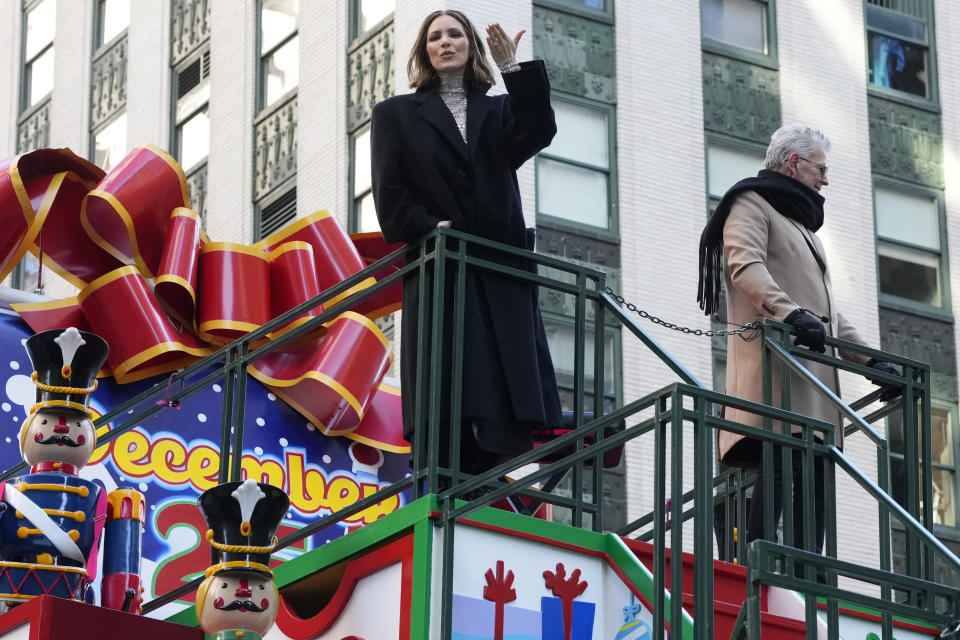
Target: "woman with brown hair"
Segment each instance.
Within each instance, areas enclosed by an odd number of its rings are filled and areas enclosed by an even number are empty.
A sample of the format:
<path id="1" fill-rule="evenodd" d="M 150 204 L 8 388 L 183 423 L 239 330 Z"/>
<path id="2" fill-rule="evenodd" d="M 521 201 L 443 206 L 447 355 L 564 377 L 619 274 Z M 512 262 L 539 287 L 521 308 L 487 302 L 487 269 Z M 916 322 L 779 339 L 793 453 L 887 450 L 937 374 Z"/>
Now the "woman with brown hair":
<path id="1" fill-rule="evenodd" d="M 511 39 L 497 23 L 487 27 L 487 43 L 509 93 L 495 96 L 485 95 L 495 80 L 487 61 L 483 42 L 468 19 L 457 10 L 435 11 L 423 21 L 406 66 L 414 93 L 392 97 L 374 106 L 371 133 L 373 197 L 385 241 L 415 243 L 437 226 L 444 226 L 519 248 L 532 249 L 532 234 L 525 227 L 515 170 L 550 142 L 556 131 L 547 76 L 541 60 L 517 64 L 514 55 L 523 30 Z M 472 267 L 466 273 L 461 436 L 461 469 L 475 474 L 532 447 L 532 428 L 560 425 L 560 408 L 555 378 L 539 310 L 535 285 Z M 404 431 L 407 438 L 413 436 L 414 424 L 418 330 L 418 279 L 414 276 L 404 281 L 401 350 Z M 449 347 L 452 341 L 453 278 L 446 281 L 445 346 L 441 413 L 443 425 L 449 423 L 450 380 L 459 378 L 459 372 L 450 372 Z M 479 247 L 470 254 L 518 269 L 531 270 L 529 262 Z"/>

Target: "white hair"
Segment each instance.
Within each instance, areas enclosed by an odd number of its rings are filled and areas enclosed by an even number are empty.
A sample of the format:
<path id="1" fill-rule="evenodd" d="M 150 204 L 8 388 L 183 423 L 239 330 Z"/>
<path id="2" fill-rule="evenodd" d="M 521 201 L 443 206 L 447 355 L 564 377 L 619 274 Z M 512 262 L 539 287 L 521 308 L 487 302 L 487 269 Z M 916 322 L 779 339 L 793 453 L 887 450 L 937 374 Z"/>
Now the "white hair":
<path id="1" fill-rule="evenodd" d="M 779 127 L 772 135 L 770 144 L 767 149 L 764 164 L 765 169 L 777 171 L 783 167 L 792 153 L 808 157 L 813 154 L 821 147 L 825 154 L 830 150 L 831 143 L 822 132 L 806 125 L 800 124 L 790 124 Z"/>

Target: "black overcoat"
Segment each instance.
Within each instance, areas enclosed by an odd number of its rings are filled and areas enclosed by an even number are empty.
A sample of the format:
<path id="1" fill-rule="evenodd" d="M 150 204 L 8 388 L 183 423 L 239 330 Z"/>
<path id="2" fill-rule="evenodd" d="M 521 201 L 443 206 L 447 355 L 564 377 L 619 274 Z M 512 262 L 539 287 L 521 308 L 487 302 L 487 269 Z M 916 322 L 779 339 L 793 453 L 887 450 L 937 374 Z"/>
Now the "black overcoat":
<path id="1" fill-rule="evenodd" d="M 416 93 L 392 97 L 374 106 L 371 127 L 373 197 L 384 238 L 389 242 L 414 243 L 444 220 L 450 220 L 454 229 L 521 248 L 532 248 L 523 219 L 516 169 L 551 142 L 556 130 L 546 73 L 542 61 L 523 63 L 518 71 L 503 74 L 508 95 L 486 96 L 487 86 L 468 92 L 466 144 L 436 88 L 419 88 Z M 512 455 L 531 447 L 531 428 L 559 425 L 560 409 L 555 377 L 547 346 L 535 287 L 471 268 L 468 272 L 465 302 L 462 419 L 476 426 L 474 432 L 482 450 Z M 404 281 L 401 347 L 401 374 L 405 436 L 412 437 L 417 354 L 418 282 L 414 276 Z M 488 254 L 481 257 L 529 270 L 531 265 Z M 445 327 L 451 326 L 452 296 L 448 285 L 446 300 L 449 310 Z M 443 396 L 449 395 L 449 385 L 443 386 Z"/>

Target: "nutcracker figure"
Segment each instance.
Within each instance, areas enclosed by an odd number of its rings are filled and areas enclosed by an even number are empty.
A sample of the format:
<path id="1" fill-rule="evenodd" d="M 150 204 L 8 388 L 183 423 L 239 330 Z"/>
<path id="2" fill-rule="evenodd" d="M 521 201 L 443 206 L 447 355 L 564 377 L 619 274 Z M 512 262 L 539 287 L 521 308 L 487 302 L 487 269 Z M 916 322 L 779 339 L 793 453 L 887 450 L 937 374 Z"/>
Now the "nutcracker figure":
<path id="1" fill-rule="evenodd" d="M 0 484 L 2 495 L 0 524 L 0 600 L 14 605 L 44 594 L 82 601 L 96 570 L 97 545 L 107 509 L 107 494 L 102 487 L 78 476 L 79 470 L 87 463 L 96 445 L 96 438 L 88 409 L 89 395 L 97 388 L 96 375 L 109 353 L 107 343 L 95 334 L 70 329 L 40 332 L 27 340 L 26 348 L 34 368 L 32 378 L 37 388 L 37 401 L 20 429 L 19 440 L 22 458 L 30 467 L 29 473 Z"/>
<path id="2" fill-rule="evenodd" d="M 197 591 L 196 606 L 198 621 L 203 631 L 215 640 L 260 640 L 272 627 L 277 615 L 278 593 L 269 564 L 270 556 L 276 545 L 275 532 L 289 508 L 289 498 L 281 489 L 249 479 L 244 482 L 226 483 L 205 491 L 199 498 L 200 508 L 209 525 L 206 536 L 211 545 L 212 565 L 206 572 L 206 578 Z"/>

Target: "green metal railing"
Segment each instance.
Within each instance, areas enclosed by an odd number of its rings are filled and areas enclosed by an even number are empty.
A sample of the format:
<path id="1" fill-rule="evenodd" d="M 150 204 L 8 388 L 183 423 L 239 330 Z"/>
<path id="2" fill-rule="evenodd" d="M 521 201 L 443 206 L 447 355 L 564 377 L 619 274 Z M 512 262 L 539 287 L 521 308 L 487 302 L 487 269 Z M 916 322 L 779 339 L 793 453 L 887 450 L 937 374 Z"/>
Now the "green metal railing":
<path id="1" fill-rule="evenodd" d="M 220 481 L 240 479 L 247 369 L 252 362 L 292 343 L 402 279 L 416 276 L 419 288 L 417 385 L 403 392 L 415 394 L 415 426 L 411 475 L 348 507 L 322 517 L 279 541 L 279 549 L 298 542 L 401 492 L 437 496 L 443 541 L 442 595 L 430 605 L 441 607 L 441 637 L 450 638 L 455 522 L 507 496 L 521 497 L 569 512 L 571 525 L 600 531 L 611 529 L 603 506 L 604 453 L 622 449 L 652 458 L 651 468 L 635 469 L 649 478 L 653 489 L 652 511 L 616 532 L 653 541 L 654 638 L 662 640 L 666 622 L 680 619 L 684 588 L 693 595 L 694 636 L 713 638 L 713 574 L 715 506 L 721 505 L 729 524 L 736 520 L 742 532 L 748 477 L 738 470 L 715 474 L 714 440 L 721 429 L 763 441 L 764 463 L 772 471 L 774 447 L 782 448 L 784 469 L 790 469 L 796 452 L 805 489 L 804 520 L 812 523 L 815 460 L 822 459 L 827 485 L 827 554 L 795 553 L 767 542 L 722 541 L 725 551 L 761 564 L 776 553 L 783 567 L 798 575 L 797 590 L 829 597 L 834 612 L 838 596 L 851 601 L 849 592 L 816 590 L 815 570 L 826 570 L 828 584 L 836 590 L 836 576 L 855 572 L 837 558 L 834 486 L 836 469 L 854 479 L 879 505 L 878 537 L 882 564 L 869 577 L 884 582 L 880 598 L 904 608 L 911 616 L 941 622 L 955 612 L 950 588 L 897 590 L 895 582 L 904 578 L 890 571 L 890 516 L 907 532 L 909 578 L 927 583 L 934 556 L 960 570 L 960 563 L 931 533 L 929 367 L 914 361 L 831 339 L 827 342 L 903 366 L 903 376 L 889 376 L 852 363 L 793 347 L 787 326 L 768 322 L 762 330 L 768 392 L 772 390 L 773 360 L 813 385 L 819 383 L 796 358 L 805 358 L 873 377 L 904 389 L 904 400 L 863 418 L 855 413 L 875 400 L 874 393 L 848 406 L 835 396 L 829 399 L 850 422 L 841 428 L 860 431 L 878 446 L 878 482 L 874 481 L 850 463 L 836 447 L 835 425 L 765 404 L 746 401 L 709 390 L 667 352 L 605 292 L 603 272 L 444 229 L 436 229 L 417 244 L 403 248 L 110 411 L 96 424 L 117 423 L 99 442 L 107 443 L 163 409 L 157 399 L 169 406 L 216 382 L 222 384 Z M 459 429 L 447 428 L 461 423 L 464 309 L 466 288 L 478 277 L 503 278 L 535 284 L 542 294 L 565 296 L 574 312 L 573 430 L 477 476 L 461 471 Z M 612 319 L 638 339 L 681 380 L 591 418 L 583 411 L 589 398 L 597 408 L 604 406 L 604 355 L 602 327 Z M 908 434 L 903 463 L 908 485 L 903 506 L 889 496 L 889 445 L 868 423 L 898 409 Z M 395 265 L 395 272 L 327 309 L 310 321 L 262 345 L 265 336 L 383 270 L 385 265 Z M 670 611 L 666 611 L 666 549 L 678 560 L 685 551 L 693 552 L 693 584 L 683 585 L 682 561 L 670 563 Z M 199 578 L 148 602 L 143 611 L 150 612 L 198 587 Z M 722 418 L 721 408 L 754 414 L 763 427 L 747 426 Z M 564 473 L 571 477 L 570 496 L 532 488 L 538 483 L 552 488 Z M 927 615 L 927 597 L 935 592 L 949 599 L 947 610 Z M 502 476 L 547 458 L 555 460 L 509 483 Z M 593 325 L 593 377 L 588 386 L 587 333 Z M 751 568 L 751 585 L 772 584 L 769 572 Z M 753 629 L 758 619 L 750 607 L 744 607 L 742 629 Z M 767 539 L 774 539 L 771 509 L 767 509 Z M 537 267 L 550 267 L 557 277 L 539 276 Z M 793 484 L 785 478 L 783 490 L 785 506 Z M 789 406 L 789 376 L 785 376 L 784 406 Z M 22 464 L 1 474 L 5 479 L 23 470 Z"/>

